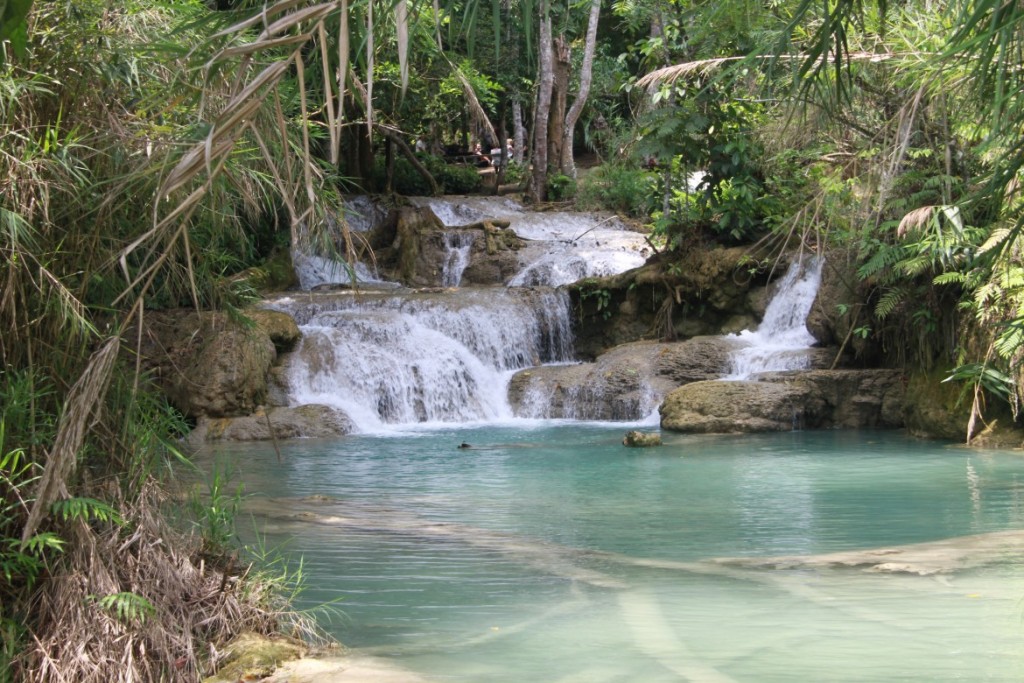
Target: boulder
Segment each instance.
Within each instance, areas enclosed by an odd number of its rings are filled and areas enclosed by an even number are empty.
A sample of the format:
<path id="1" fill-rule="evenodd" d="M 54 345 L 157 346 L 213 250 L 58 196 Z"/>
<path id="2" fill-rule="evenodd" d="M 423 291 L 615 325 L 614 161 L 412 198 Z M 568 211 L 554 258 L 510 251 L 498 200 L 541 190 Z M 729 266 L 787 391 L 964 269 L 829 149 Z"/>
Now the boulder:
<path id="1" fill-rule="evenodd" d="M 447 259 L 448 249 L 445 234 L 455 232 L 471 233 L 473 237 L 469 262 L 462 276 L 462 283 L 484 285 L 501 284 L 513 276 L 520 268 L 517 252 L 524 242 L 510 228 L 507 220 L 486 220 L 459 226 L 445 226 L 429 206 L 403 206 L 392 210 L 386 218 L 369 234 L 368 243 L 376 249 L 378 269 L 409 287 L 438 287 L 442 285 L 443 265 Z"/>
<path id="2" fill-rule="evenodd" d="M 634 430 L 627 432 L 623 440 L 623 445 L 629 447 L 647 447 L 662 446 L 661 434 L 655 433 L 642 432 Z"/>
<path id="3" fill-rule="evenodd" d="M 253 321 L 257 327 L 266 332 L 278 353 L 290 351 L 294 349 L 301 337 L 301 333 L 295 320 L 289 314 L 274 310 L 256 309 L 245 311 L 244 315 Z"/>
<path id="4" fill-rule="evenodd" d="M 660 407 L 662 429 L 692 433 L 734 433 L 836 428 L 893 428 L 902 426 L 905 388 L 902 372 L 891 370 L 812 370 L 762 374 L 757 381 L 707 381 L 688 384 L 670 393 Z"/>
<path id="5" fill-rule="evenodd" d="M 260 325 L 231 320 L 224 312 L 201 312 L 176 310 L 146 313 L 140 349 L 144 366 L 174 406 L 188 417 L 214 416 L 219 417 L 246 415 L 265 402 L 267 394 L 267 375 L 277 356 L 275 345 L 266 329 Z"/>
<path id="6" fill-rule="evenodd" d="M 341 436 L 352 432 L 352 422 L 343 411 L 329 406 L 317 404 L 309 404 L 293 407 L 277 407 L 266 409 L 259 409 L 253 414 L 240 417 L 224 418 L 202 418 L 190 436 L 190 440 L 194 446 L 219 441 L 264 441 L 273 439 L 318 438 Z"/>
<path id="7" fill-rule="evenodd" d="M 655 342 L 636 342 L 619 346 L 601 355 L 595 362 L 576 365 L 535 367 L 518 372 L 509 385 L 509 400 L 516 414 L 527 417 L 602 420 L 635 420 L 647 416 L 668 392 L 684 383 L 720 377 L 727 361 L 729 346 L 727 341 L 721 338 L 708 337 L 673 343 Z"/>

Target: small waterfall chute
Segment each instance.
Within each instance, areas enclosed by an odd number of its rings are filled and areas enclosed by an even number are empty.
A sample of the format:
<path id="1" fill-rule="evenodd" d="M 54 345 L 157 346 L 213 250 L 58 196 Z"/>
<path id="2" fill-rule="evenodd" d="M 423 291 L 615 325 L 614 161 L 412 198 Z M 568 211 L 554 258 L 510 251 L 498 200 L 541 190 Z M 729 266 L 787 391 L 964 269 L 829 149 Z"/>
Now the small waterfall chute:
<path id="1" fill-rule="evenodd" d="M 347 285 L 357 285 L 363 283 L 384 283 L 374 267 L 356 260 L 349 263 L 342 257 L 334 259 L 334 254 L 326 253 L 324 249 L 307 244 L 303 247 L 293 247 L 291 254 L 294 270 L 301 289 L 310 290 L 318 286 L 342 284 Z M 385 215 L 386 211 L 367 196 L 356 196 L 343 201 L 342 211 L 345 223 L 350 231 L 357 233 L 363 233 L 372 229 Z M 339 218 L 328 216 L 327 220 L 328 232 L 340 243 L 342 230 Z"/>
<path id="2" fill-rule="evenodd" d="M 794 261 L 781 281 L 766 310 L 764 318 L 757 330 L 746 330 L 728 338 L 737 346 L 730 359 L 731 366 L 728 374 L 721 379 L 732 380 L 744 380 L 764 372 L 803 369 L 809 367 L 810 359 L 807 350 L 815 344 L 815 339 L 806 328 L 806 320 L 817 294 L 821 278 L 823 259 L 816 257 Z"/>
<path id="3" fill-rule="evenodd" d="M 447 231 L 443 234 L 445 250 L 445 258 L 442 271 L 442 287 L 458 287 L 461 283 L 463 273 L 470 263 L 470 253 L 475 240 L 475 235 L 469 231 Z"/>

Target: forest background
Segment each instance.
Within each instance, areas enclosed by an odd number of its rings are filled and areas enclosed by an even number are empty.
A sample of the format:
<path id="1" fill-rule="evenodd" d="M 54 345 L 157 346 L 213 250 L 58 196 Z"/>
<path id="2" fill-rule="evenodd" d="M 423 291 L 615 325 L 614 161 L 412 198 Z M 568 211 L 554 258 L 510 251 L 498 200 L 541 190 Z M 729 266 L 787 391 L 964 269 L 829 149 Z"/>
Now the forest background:
<path id="1" fill-rule="evenodd" d="M 146 311 L 185 306 L 222 309 L 244 327 L 243 307 L 273 281 L 271 264 L 294 247 L 345 250 L 352 238 L 339 211 L 341 194 L 359 192 L 419 194 L 478 190 L 478 173 L 412 149 L 418 138 L 431 152 L 514 139 L 515 158 L 499 170 L 499 181 L 520 182 L 533 202 L 555 201 L 617 211 L 649 226 L 670 276 L 673 257 L 711 244 L 814 245 L 854 264 L 863 297 L 838 310 L 870 362 L 927 371 L 963 386 L 970 435 L 997 403 L 1017 417 L 1024 345 L 1024 268 L 1021 261 L 1024 7 L 995 0 L 764 1 L 626 0 L 554 4 L 549 0 L 288 0 L 268 5 L 245 0 L 0 0 L 0 519 L 0 680 L 195 680 L 211 667 L 211 650 L 239 631 L 316 630 L 286 605 L 295 572 L 235 548 L 230 518 L 238 499 L 214 476 L 205 495 L 183 501 L 166 495 L 166 483 L 189 462 L 175 445 L 188 426 L 142 374 L 136 350 Z M 579 152 L 601 161 L 584 175 L 575 168 Z"/>

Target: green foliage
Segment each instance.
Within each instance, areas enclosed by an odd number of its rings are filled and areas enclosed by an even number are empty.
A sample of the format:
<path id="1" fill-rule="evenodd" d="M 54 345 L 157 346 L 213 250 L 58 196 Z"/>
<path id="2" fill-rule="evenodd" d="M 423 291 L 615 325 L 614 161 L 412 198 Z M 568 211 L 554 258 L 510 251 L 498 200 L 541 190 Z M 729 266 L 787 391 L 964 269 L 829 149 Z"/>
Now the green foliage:
<path id="1" fill-rule="evenodd" d="M 203 492 L 193 490 L 189 502 L 193 521 L 202 541 L 204 552 L 212 557 L 218 557 L 236 545 L 236 519 L 243 497 L 244 485 L 240 484 L 231 489 L 227 473 L 216 465 L 206 481 L 207 490 Z"/>
<path id="2" fill-rule="evenodd" d="M 118 525 L 124 525 L 124 518 L 111 506 L 93 498 L 83 497 L 75 497 L 56 501 L 51 506 L 51 513 L 57 518 L 65 522 L 76 520 L 84 522 L 95 521 L 106 522 Z"/>
<path id="3" fill-rule="evenodd" d="M 656 204 L 657 179 L 651 172 L 622 163 L 608 163 L 594 169 L 581 178 L 578 184 L 576 199 L 577 207 L 586 210 L 609 210 L 620 214 L 637 218 L 648 218 Z"/>
<path id="4" fill-rule="evenodd" d="M 127 624 L 134 622 L 142 623 L 155 614 L 156 608 L 150 601 L 143 597 L 131 592 L 120 592 L 100 597 L 96 603 L 103 609 L 111 613 L 121 622 Z"/>
<path id="5" fill-rule="evenodd" d="M 580 290 L 581 301 L 586 302 L 592 300 L 595 304 L 597 313 L 601 315 L 602 319 L 607 320 L 611 317 L 612 313 L 611 308 L 611 293 L 609 289 L 597 285 L 591 282 L 586 282 Z"/>
<path id="6" fill-rule="evenodd" d="M 482 186 L 482 180 L 478 171 L 475 167 L 467 165 L 447 164 L 441 167 L 435 177 L 446 193 L 459 194 L 466 194 L 478 192 Z"/>
<path id="7" fill-rule="evenodd" d="M 28 35 L 27 27 L 28 23 L 28 15 L 32 5 L 32 0 L 3 0 L 0 4 L 0 65 L 4 64 L 5 58 L 4 42 L 9 42 L 11 49 L 16 57 L 23 58 L 27 47 Z"/>
<path id="8" fill-rule="evenodd" d="M 510 184 L 521 184 L 526 178 L 527 168 L 524 164 L 511 161 L 505 166 L 504 175 L 504 182 Z"/>
<path id="9" fill-rule="evenodd" d="M 1016 394 L 1016 386 L 1013 378 L 1005 373 L 987 364 L 981 363 L 968 363 L 954 368 L 951 373 L 943 382 L 963 382 L 969 386 L 981 388 L 1009 403 Z"/>
<path id="10" fill-rule="evenodd" d="M 563 201 L 572 199 L 575 195 L 577 190 L 576 181 L 570 177 L 560 173 L 549 174 L 547 181 L 547 195 L 550 200 L 555 201 Z"/>
<path id="11" fill-rule="evenodd" d="M 469 194 L 480 191 L 482 185 L 482 180 L 475 166 L 459 164 L 447 164 L 442 158 L 431 155 L 420 156 L 420 161 L 431 174 L 444 193 L 455 194 Z M 429 183 L 412 165 L 407 159 L 400 157 L 394 160 L 393 188 L 395 192 L 408 196 L 428 196 L 432 193 Z M 383 160 L 378 160 L 375 174 L 377 186 L 384 187 L 385 170 Z"/>

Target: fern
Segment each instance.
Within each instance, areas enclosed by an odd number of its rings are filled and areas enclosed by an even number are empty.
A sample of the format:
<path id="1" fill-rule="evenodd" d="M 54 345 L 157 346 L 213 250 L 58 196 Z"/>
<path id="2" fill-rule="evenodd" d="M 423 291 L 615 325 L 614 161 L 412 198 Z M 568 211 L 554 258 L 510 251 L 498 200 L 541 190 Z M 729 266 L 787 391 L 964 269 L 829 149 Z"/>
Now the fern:
<path id="1" fill-rule="evenodd" d="M 948 272 L 941 273 L 933 278 L 933 282 L 935 285 L 958 284 L 965 284 L 968 278 L 967 278 L 966 274 L 956 271 L 950 271 Z"/>
<path id="2" fill-rule="evenodd" d="M 127 624 L 134 622 L 143 623 L 156 612 L 155 606 L 146 598 L 131 592 L 119 592 L 102 597 L 98 601 L 98 605 L 105 610 L 112 613 L 118 621 Z"/>
<path id="3" fill-rule="evenodd" d="M 988 238 L 979 249 L 978 254 L 983 254 L 993 249 L 1001 248 L 1014 233 L 1008 228 L 999 228 L 992 231 Z"/>
<path id="4" fill-rule="evenodd" d="M 891 288 L 884 293 L 876 305 L 875 309 L 875 313 L 879 319 L 883 319 L 889 315 L 902 304 L 906 293 L 904 289 L 900 288 Z"/>
<path id="5" fill-rule="evenodd" d="M 919 255 L 901 260 L 893 265 L 893 271 L 899 272 L 908 278 L 913 278 L 927 271 L 930 267 L 933 264 L 926 254 L 919 254 Z"/>
<path id="6" fill-rule="evenodd" d="M 897 246 L 881 244 L 878 251 L 858 269 L 857 274 L 861 280 L 865 280 L 879 273 L 887 270 L 903 258 L 903 249 Z"/>
<path id="7" fill-rule="evenodd" d="M 1024 345 L 1024 320 L 1018 318 L 1004 325 L 1005 329 L 996 337 L 994 348 L 1001 357 L 1007 359 L 1011 358 L 1019 352 Z"/>

